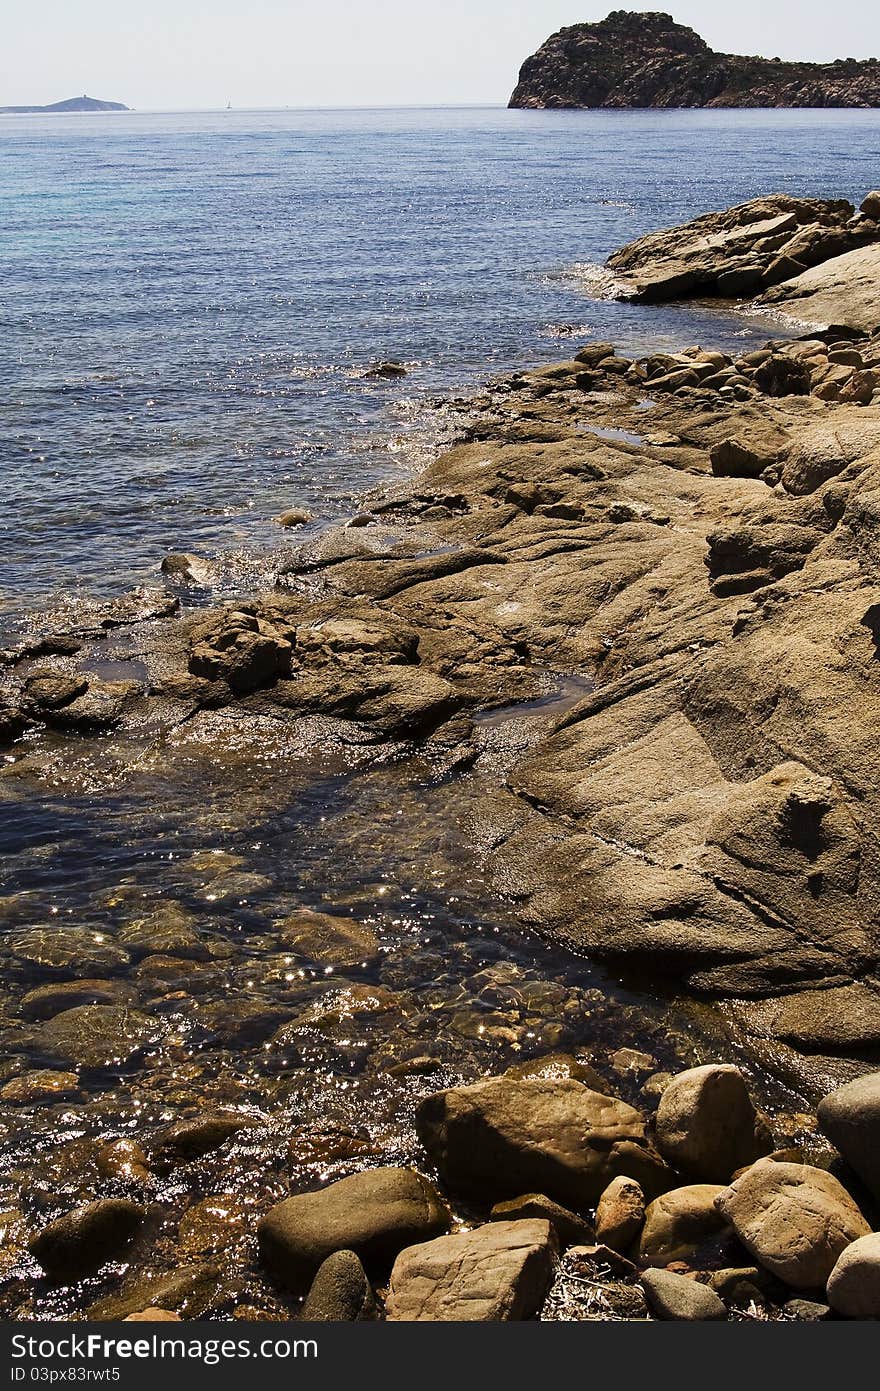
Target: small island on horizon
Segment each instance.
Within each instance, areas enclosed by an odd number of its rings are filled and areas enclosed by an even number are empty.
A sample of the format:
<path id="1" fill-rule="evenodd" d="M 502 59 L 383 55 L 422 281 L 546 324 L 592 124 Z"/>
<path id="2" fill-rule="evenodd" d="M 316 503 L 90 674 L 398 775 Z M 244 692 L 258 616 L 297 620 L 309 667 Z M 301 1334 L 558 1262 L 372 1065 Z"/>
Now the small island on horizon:
<path id="1" fill-rule="evenodd" d="M 678 23 L 668 13 L 615 10 L 601 22 L 577 24 L 557 31 L 523 65 L 508 106 L 521 109 L 760 108 L 880 108 L 880 60 L 846 58 L 823 64 L 717 53 L 693 29 Z"/>
<path id="2" fill-rule="evenodd" d="M 83 95 L 48 105 L 16 105 L 0 107 L 0 114 L 80 113 L 112 111 L 130 111 L 129 107 L 121 103 L 98 99 Z"/>

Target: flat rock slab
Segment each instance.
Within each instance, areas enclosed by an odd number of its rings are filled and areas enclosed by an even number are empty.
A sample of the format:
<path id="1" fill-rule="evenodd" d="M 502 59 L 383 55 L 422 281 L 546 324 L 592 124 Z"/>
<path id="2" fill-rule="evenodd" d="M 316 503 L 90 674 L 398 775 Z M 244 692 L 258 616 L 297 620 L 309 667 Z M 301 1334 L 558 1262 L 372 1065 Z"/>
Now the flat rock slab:
<path id="1" fill-rule="evenodd" d="M 577 1209 L 595 1204 L 611 1180 L 620 1175 L 636 1179 L 644 1191 L 656 1194 L 673 1185 L 672 1175 L 648 1141 L 644 1117 L 628 1104 L 592 1091 L 576 1081 L 517 1080 L 501 1077 L 431 1095 L 420 1104 L 415 1117 L 418 1133 L 448 1185 L 456 1191 L 501 1199 L 533 1190 Z"/>
<path id="2" fill-rule="evenodd" d="M 386 1310 L 389 1321 L 492 1321 L 529 1319 L 538 1312 L 547 1293 L 553 1273 L 556 1249 L 550 1224 L 540 1219 L 508 1222 L 494 1222 L 475 1231 L 450 1235 L 403 1251 L 394 1264 Z"/>

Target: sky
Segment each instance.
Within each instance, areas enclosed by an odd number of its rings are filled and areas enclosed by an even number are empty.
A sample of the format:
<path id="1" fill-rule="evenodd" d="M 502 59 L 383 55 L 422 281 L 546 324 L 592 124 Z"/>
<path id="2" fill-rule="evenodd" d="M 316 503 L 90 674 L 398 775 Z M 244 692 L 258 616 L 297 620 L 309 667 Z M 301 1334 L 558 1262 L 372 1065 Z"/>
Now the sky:
<path id="1" fill-rule="evenodd" d="M 560 26 L 604 18 L 615 1 L 565 0 L 140 0 L 7 0 L 0 50 L 0 105 L 43 104 L 85 93 L 141 109 L 217 108 L 231 101 L 235 107 L 415 105 L 507 102 L 521 62 Z M 880 55 L 880 6 L 865 0 L 737 0 L 736 4 L 707 5 L 705 0 L 666 0 L 674 18 L 695 28 L 716 50 L 815 60 Z M 663 8 L 663 0 L 643 5 L 616 0 L 621 8 L 644 10 Z"/>

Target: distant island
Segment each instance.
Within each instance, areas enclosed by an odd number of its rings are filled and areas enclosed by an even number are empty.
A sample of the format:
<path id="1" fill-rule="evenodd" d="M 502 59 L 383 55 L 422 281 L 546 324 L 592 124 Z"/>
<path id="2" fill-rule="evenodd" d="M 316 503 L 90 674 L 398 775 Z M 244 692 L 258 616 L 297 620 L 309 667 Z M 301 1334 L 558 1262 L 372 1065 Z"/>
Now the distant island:
<path id="1" fill-rule="evenodd" d="M 114 111 L 127 111 L 131 109 L 121 103 L 101 100 L 83 95 L 48 105 L 29 105 L 0 107 L 0 113 L 5 114 L 68 113 Z"/>
<path id="2" fill-rule="evenodd" d="M 844 59 L 822 64 L 715 53 L 695 31 L 661 12 L 636 13 L 617 10 L 600 23 L 569 26 L 552 35 L 524 64 L 509 105 L 519 109 L 748 107 L 753 108 L 880 108 L 880 61 Z"/>

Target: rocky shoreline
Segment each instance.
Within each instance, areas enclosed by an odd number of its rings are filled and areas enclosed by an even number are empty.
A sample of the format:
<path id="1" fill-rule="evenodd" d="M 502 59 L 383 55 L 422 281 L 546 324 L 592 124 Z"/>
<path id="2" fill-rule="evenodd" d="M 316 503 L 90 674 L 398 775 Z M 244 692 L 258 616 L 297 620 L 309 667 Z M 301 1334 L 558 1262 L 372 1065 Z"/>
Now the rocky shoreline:
<path id="1" fill-rule="evenodd" d="M 239 1221 L 270 1279 L 315 1318 L 413 1318 L 601 1317 L 816 1317 L 877 1315 L 876 1180 L 878 1020 L 877 769 L 880 602 L 875 535 L 880 437 L 880 334 L 838 325 L 734 357 L 701 347 L 634 360 L 594 342 L 569 361 L 502 380 L 460 406 L 461 440 L 411 484 L 376 497 L 348 524 L 294 550 L 270 593 L 202 610 L 181 608 L 201 558 L 169 557 L 168 587 L 115 600 L 84 626 L 56 629 L 3 654 L 0 728 L 10 750 L 2 781 L 35 783 L 112 740 L 135 751 L 118 757 L 120 779 L 150 747 L 176 741 L 194 760 L 220 717 L 262 740 L 297 739 L 370 767 L 417 751 L 433 781 L 467 781 L 465 830 L 485 881 L 523 922 L 626 977 L 705 1004 L 745 1056 L 819 1107 L 819 1128 L 809 1115 L 800 1142 L 757 1116 L 740 1069 L 722 1064 L 663 1078 L 632 1107 L 585 1057 L 539 1058 L 485 1081 L 432 1090 L 430 1056 L 411 1054 L 421 1167 L 360 1165 L 329 1187 L 280 1199 L 275 1182 Z M 218 951 L 169 905 L 168 917 L 125 927 L 113 941 L 82 944 L 25 923 L 3 937 L 10 964 L 39 960 L 53 981 L 8 998 L 4 1046 L 39 1066 L 14 1068 L 1 1093 L 7 1106 L 31 1105 L 76 1086 L 78 1073 L 149 1049 L 157 1029 L 120 976 L 131 953 L 169 982 L 219 963 Z M 39 1267 L 57 1286 L 112 1265 L 119 1288 L 79 1307 L 87 1317 L 224 1315 L 210 1261 L 151 1279 L 125 1265 L 150 1239 L 150 1178 L 246 1141 L 257 1122 L 234 1109 L 111 1142 L 102 1161 L 114 1191 L 31 1231 L 21 1218 L 4 1227 L 4 1262 L 19 1298 Z M 286 949 L 317 962 L 354 967 L 376 949 L 354 918 L 303 913 L 283 926 Z M 394 1015 L 398 1001 L 385 986 L 349 984 L 339 1018 Z M 244 1018 L 240 1027 L 281 1047 L 284 1017 Z M 241 1303 L 234 1316 L 284 1317 Z M 44 732 L 55 742 L 51 764 L 39 752 Z M 571 1315 L 578 1282 L 591 1293 Z"/>

